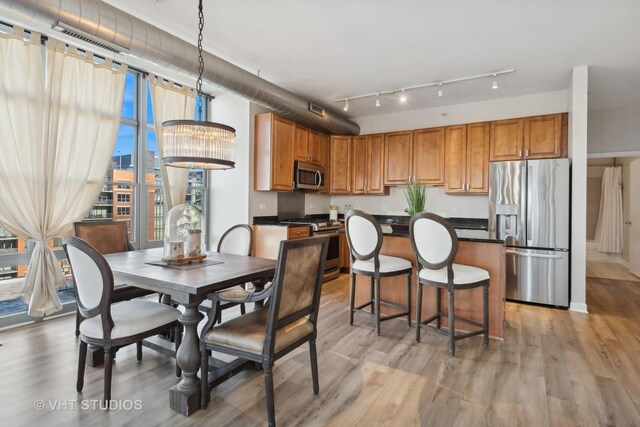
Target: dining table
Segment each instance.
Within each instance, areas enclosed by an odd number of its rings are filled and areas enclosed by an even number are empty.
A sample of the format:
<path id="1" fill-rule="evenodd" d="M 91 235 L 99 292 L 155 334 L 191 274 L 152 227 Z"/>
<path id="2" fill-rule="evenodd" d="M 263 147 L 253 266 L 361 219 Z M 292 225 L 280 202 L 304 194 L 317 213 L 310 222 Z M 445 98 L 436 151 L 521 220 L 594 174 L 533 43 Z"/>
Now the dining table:
<path id="1" fill-rule="evenodd" d="M 275 260 L 246 256 L 242 256 L 212 252 L 206 252 L 207 257 L 203 262 L 180 265 L 167 265 L 162 262 L 163 248 L 147 249 L 106 255 L 105 258 L 109 264 L 116 280 L 164 294 L 170 295 L 172 301 L 183 307 L 179 320 L 183 328 L 183 337 L 176 354 L 176 362 L 183 372 L 180 381 L 170 389 L 170 408 L 187 416 L 200 409 L 200 380 L 197 375 L 200 365 L 200 351 L 197 327 L 204 316 L 199 310 L 200 304 L 206 299 L 208 294 L 231 287 L 251 282 L 255 284 L 258 290 L 266 284 L 274 275 L 276 264 Z M 226 379 L 252 364 L 239 360 L 219 372 L 216 378 Z M 207 379 L 212 384 L 216 379 Z"/>

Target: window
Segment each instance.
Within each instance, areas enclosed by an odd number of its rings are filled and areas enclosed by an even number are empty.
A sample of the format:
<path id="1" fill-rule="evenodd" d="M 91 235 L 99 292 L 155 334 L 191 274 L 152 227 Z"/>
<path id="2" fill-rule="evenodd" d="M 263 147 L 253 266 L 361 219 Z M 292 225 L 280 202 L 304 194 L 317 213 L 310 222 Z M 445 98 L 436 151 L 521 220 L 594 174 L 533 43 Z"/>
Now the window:
<path id="1" fill-rule="evenodd" d="M 131 199 L 130 194 L 128 193 L 119 193 L 117 196 L 117 201 L 121 203 L 129 203 Z"/>
<path id="2" fill-rule="evenodd" d="M 131 207 L 117 207 L 117 213 L 118 217 L 123 216 L 130 216 L 131 213 L 130 208 Z M 121 218 L 116 218 L 119 219 Z"/>
<path id="3" fill-rule="evenodd" d="M 164 196 L 159 156 L 154 125 L 149 84 L 144 74 L 130 69 L 126 77 L 122 111 L 117 138 L 104 185 L 93 206 L 86 215 L 85 220 L 112 220 L 127 221 L 132 244 L 138 249 L 162 246 L 164 234 Z M 0 327 L 32 320 L 26 316 L 27 306 L 20 301 L 20 290 L 34 244 L 19 236 L 14 235 L 0 227 Z M 61 246 L 62 240 L 58 237 L 49 241 L 49 247 L 53 248 L 67 280 L 67 284 L 57 291 L 66 311 L 74 310 L 73 305 L 75 301 L 70 269 Z M 207 171 L 190 171 L 187 202 L 195 204 L 206 216 Z"/>

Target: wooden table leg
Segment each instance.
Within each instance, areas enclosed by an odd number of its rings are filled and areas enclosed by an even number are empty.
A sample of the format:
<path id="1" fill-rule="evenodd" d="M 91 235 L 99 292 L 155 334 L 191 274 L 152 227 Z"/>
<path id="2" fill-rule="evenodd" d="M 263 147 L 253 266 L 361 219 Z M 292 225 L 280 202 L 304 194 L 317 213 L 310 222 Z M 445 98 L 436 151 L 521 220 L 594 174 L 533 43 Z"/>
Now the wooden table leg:
<path id="1" fill-rule="evenodd" d="M 182 341 L 177 353 L 176 358 L 178 365 L 182 370 L 182 377 L 180 382 L 171 388 L 170 393 L 170 407 L 174 410 L 184 415 L 188 416 L 200 409 L 200 381 L 197 375 L 200 365 L 199 340 L 197 333 L 197 325 L 204 316 L 198 310 L 199 303 L 184 304 L 185 309 L 184 313 L 179 317 L 179 322 L 183 325 L 184 329 Z"/>

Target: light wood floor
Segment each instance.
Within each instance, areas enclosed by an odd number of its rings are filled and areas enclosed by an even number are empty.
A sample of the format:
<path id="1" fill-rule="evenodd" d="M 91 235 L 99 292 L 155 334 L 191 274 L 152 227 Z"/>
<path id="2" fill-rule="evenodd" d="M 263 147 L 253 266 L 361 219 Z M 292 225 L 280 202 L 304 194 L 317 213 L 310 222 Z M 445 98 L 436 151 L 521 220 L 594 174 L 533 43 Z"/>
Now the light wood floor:
<path id="1" fill-rule="evenodd" d="M 446 338 L 428 331 L 419 345 L 414 342 L 414 332 L 402 319 L 383 322 L 381 338 L 374 335 L 370 321 L 358 316 L 354 327 L 347 325 L 347 282 L 344 277 L 324 286 L 319 331 L 320 396 L 313 397 L 307 348 L 298 350 L 275 364 L 276 418 L 280 426 L 291 425 L 495 426 L 640 425 L 640 283 L 588 278 L 588 303 L 591 315 L 508 303 L 505 341 L 492 340 L 487 350 L 482 348 L 480 336 L 460 341 L 456 358 L 448 357 Z M 4 345 L 0 349 L 0 425 L 60 426 L 83 425 L 226 425 L 241 426 L 266 425 L 266 415 L 262 373 L 248 370 L 214 390 L 210 407 L 187 418 L 168 409 L 168 390 L 174 383 L 173 360 L 146 349 L 142 363 L 136 363 L 134 346 L 119 351 L 114 368 L 113 399 L 141 399 L 142 411 L 101 411 L 34 409 L 34 402 L 40 398 L 49 406 L 50 399 L 101 399 L 102 393 L 103 369 L 87 368 L 84 393 L 75 393 L 75 382 L 78 344 L 73 334 L 73 317 L 66 317 L 0 333 Z"/>
<path id="2" fill-rule="evenodd" d="M 609 262 L 587 261 L 587 266 L 586 273 L 587 277 L 601 278 L 608 279 L 640 282 L 640 278 L 632 274 L 626 266 L 620 263 L 613 262 Z"/>

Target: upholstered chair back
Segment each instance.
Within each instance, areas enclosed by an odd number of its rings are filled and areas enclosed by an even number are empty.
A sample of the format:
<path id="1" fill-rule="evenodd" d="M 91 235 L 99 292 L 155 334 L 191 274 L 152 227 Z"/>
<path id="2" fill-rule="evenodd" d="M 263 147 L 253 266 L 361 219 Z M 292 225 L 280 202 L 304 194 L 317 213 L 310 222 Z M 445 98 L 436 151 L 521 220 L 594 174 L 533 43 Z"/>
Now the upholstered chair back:
<path id="1" fill-rule="evenodd" d="M 74 223 L 74 229 L 75 235 L 92 245 L 99 253 L 104 255 L 114 253 L 124 252 L 133 250 L 129 242 L 127 222 L 123 221 L 85 221 Z"/>
<path id="2" fill-rule="evenodd" d="M 91 318 L 100 314 L 108 314 L 113 286 L 113 274 L 108 264 L 102 255 L 92 246 L 78 237 L 71 236 L 64 239 L 64 248 L 72 271 L 78 305 L 80 312 L 85 319 Z"/>
<path id="3" fill-rule="evenodd" d="M 252 230 L 250 226 L 245 224 L 239 224 L 232 227 L 225 232 L 221 238 L 218 245 L 218 252 L 228 254 L 247 256 L 251 255 L 252 249 Z"/>
<path id="4" fill-rule="evenodd" d="M 441 268 L 452 262 L 457 252 L 458 240 L 455 231 L 445 219 L 433 213 L 422 213 L 413 216 L 410 223 L 410 236 L 414 250 L 420 264 L 427 268 L 437 269 Z"/>
<path id="5" fill-rule="evenodd" d="M 363 260 L 372 259 L 379 251 L 382 244 L 382 231 L 380 226 L 376 220 L 370 215 L 358 210 L 351 210 L 347 215 L 345 222 L 345 228 L 350 249 L 352 254 L 356 259 Z"/>

